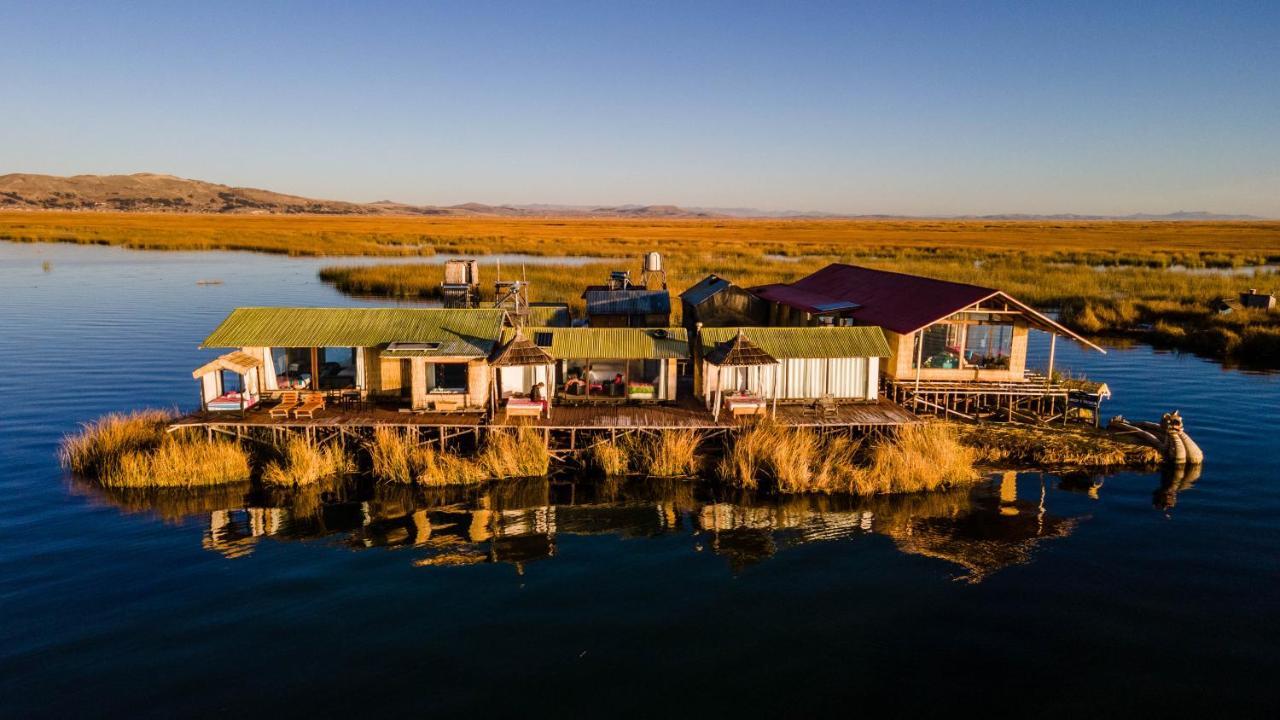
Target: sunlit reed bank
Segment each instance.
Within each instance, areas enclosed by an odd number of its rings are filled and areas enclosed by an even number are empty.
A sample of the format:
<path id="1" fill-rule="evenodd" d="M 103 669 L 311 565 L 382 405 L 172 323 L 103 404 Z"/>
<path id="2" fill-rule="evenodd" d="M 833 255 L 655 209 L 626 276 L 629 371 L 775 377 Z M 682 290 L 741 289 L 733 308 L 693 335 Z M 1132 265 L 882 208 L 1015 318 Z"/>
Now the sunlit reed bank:
<path id="1" fill-rule="evenodd" d="M 701 438 L 695 431 L 687 430 L 664 429 L 654 435 L 636 438 L 634 454 L 636 466 L 643 474 L 654 477 L 681 477 L 695 475 L 700 468 L 701 462 L 700 448 Z"/>
<path id="2" fill-rule="evenodd" d="M 762 423 L 736 437 L 717 467 L 721 480 L 748 490 L 763 485 L 784 493 L 845 493 L 859 495 L 918 492 L 945 488 L 978 480 L 980 475 L 974 470 L 975 452 L 959 442 L 954 428 L 939 423 L 904 426 L 894 436 L 865 444 L 837 435 L 823 436 L 808 428 L 789 428 L 770 423 Z"/>
<path id="3" fill-rule="evenodd" d="M 542 434 L 523 427 L 514 433 L 496 432 L 489 436 L 480 452 L 473 456 L 464 456 L 450 450 L 441 450 L 432 444 L 420 443 L 402 431 L 390 428 L 378 428 L 372 441 L 367 444 L 373 477 L 382 482 L 431 486 L 469 485 L 496 479 L 545 476 L 550 469 L 551 457 Z"/>
<path id="4" fill-rule="evenodd" d="M 73 472 L 111 487 L 195 487 L 246 481 L 250 475 L 249 455 L 243 448 L 233 442 L 169 435 L 166 431 L 167 423 L 174 417 L 170 411 L 149 409 L 126 413 L 112 413 L 83 426 L 81 432 L 65 437 L 59 451 L 61 463 Z"/>
<path id="5" fill-rule="evenodd" d="M 665 429 L 650 433 L 632 434 L 616 440 L 603 440 L 587 450 L 583 459 L 583 465 L 608 477 L 613 477 L 630 474 L 656 478 L 683 478 L 697 475 L 702 468 L 704 458 L 701 437 L 692 430 Z"/>
<path id="6" fill-rule="evenodd" d="M 546 476 L 550 468 L 551 456 L 543 435 L 533 429 L 521 427 L 515 433 L 501 432 L 490 433 L 477 459 L 478 464 L 487 473 L 488 477 L 498 479 Z"/>
<path id="7" fill-rule="evenodd" d="M 957 425 L 955 429 L 963 443 L 976 451 L 978 461 L 985 464 L 1028 467 L 1112 467 L 1155 466 L 1162 461 L 1161 452 L 1155 448 L 1131 442 L 1097 431 L 1057 426 L 1051 428 L 1012 424 Z"/>
<path id="8" fill-rule="evenodd" d="M 1280 222 L 1176 222 L 941 220 L 903 219 L 643 219 L 560 217 L 381 217 L 172 215 L 132 213 L 5 212 L 0 213 L 0 239 L 114 245 L 150 249 L 233 249 L 304 255 L 410 255 L 440 253 L 486 254 L 512 252 L 549 256 L 633 256 L 648 250 L 670 251 L 696 244 L 723 254 L 769 254 L 800 255 L 843 253 L 889 248 L 962 249 L 1001 252 L 1072 252 L 1153 258 L 1167 262 L 1184 255 L 1276 255 Z"/>
<path id="9" fill-rule="evenodd" d="M 286 444 L 280 458 L 269 462 L 262 475 L 263 484 L 278 486 L 302 486 L 315 484 L 323 480 L 341 477 L 356 471 L 356 466 L 352 458 L 345 448 L 335 443 L 321 445 L 304 437 L 293 437 Z"/>

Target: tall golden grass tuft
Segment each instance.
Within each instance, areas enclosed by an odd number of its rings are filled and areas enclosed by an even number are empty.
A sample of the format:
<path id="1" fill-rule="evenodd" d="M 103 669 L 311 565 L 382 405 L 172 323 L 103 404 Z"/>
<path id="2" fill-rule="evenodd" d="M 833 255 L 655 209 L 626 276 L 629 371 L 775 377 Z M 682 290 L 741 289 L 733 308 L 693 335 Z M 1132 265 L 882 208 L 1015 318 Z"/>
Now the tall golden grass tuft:
<path id="1" fill-rule="evenodd" d="M 149 449 L 125 452 L 111 468 L 101 476 L 102 484 L 114 487 L 151 487 L 186 488 L 234 483 L 248 480 L 251 472 L 248 454 L 239 444 L 225 440 L 185 439 L 169 437 L 163 440 L 158 446 Z"/>
<path id="2" fill-rule="evenodd" d="M 483 448 L 475 460 L 489 477 L 497 479 L 545 476 L 549 470 L 551 455 L 542 434 L 529 427 L 521 427 L 514 433 L 498 431 L 490 433 Z"/>
<path id="3" fill-rule="evenodd" d="M 749 490 L 756 489 L 765 467 L 771 444 L 776 440 L 777 428 L 772 422 L 761 422 L 739 434 L 729 449 L 718 462 L 716 469 L 718 476 L 729 484 Z"/>
<path id="4" fill-rule="evenodd" d="M 631 467 L 631 450 L 628 444 L 610 441 L 604 441 L 594 444 L 586 453 L 586 462 L 587 466 L 598 470 L 606 476 L 611 478 L 625 475 Z"/>
<path id="5" fill-rule="evenodd" d="M 721 479 L 738 487 L 753 489 L 766 479 L 780 493 L 847 493 L 861 495 L 913 492 L 936 489 L 977 479 L 979 475 L 973 470 L 974 452 L 957 441 L 953 429 L 941 424 L 905 426 L 894 438 L 882 440 L 865 449 L 859 441 L 838 435 L 822 436 L 808 428 L 788 428 L 764 421 L 739 435 L 717 467 Z"/>
<path id="6" fill-rule="evenodd" d="M 417 447 L 405 432 L 392 428 L 380 427 L 375 429 L 373 440 L 366 445 L 371 461 L 371 470 L 374 477 L 383 481 L 407 484 L 415 482 L 415 454 Z"/>
<path id="7" fill-rule="evenodd" d="M 652 477 L 684 477 L 696 474 L 701 467 L 701 458 L 698 452 L 702 438 L 695 432 L 691 430 L 663 429 L 652 436 L 632 439 L 634 462 L 638 470 Z"/>
<path id="8" fill-rule="evenodd" d="M 355 472 L 356 466 L 348 452 L 340 445 L 331 443 L 323 446 L 303 437 L 294 437 L 289 440 L 285 447 L 281 458 L 270 462 L 263 473 L 262 480 L 264 484 L 279 486 L 296 486 L 308 485 Z"/>
<path id="9" fill-rule="evenodd" d="M 489 478 L 485 470 L 475 459 L 462 457 L 449 451 L 441 451 L 432 446 L 428 445 L 417 448 L 414 456 L 415 472 L 415 479 L 418 484 L 436 487 L 479 484 L 485 482 Z"/>
<path id="10" fill-rule="evenodd" d="M 975 469 L 976 452 L 960 442 L 954 427 L 944 423 L 925 423 L 901 427 L 893 439 L 881 441 L 871 447 L 867 465 L 856 469 L 849 477 L 850 491 L 856 494 L 905 493 L 935 490 L 978 480 L 980 476 Z"/>
<path id="11" fill-rule="evenodd" d="M 63 466 L 86 477 L 98 477 L 114 466 L 125 453 L 148 450 L 158 447 L 165 437 L 166 424 L 175 416 L 173 412 L 157 409 L 145 409 L 126 413 L 110 413 L 94 421 L 82 424 L 80 432 L 64 437 L 59 448 L 59 457 Z"/>
<path id="12" fill-rule="evenodd" d="M 232 442 L 168 434 L 166 428 L 174 413 L 164 410 L 147 409 L 126 413 L 112 413 L 84 425 L 79 433 L 65 437 L 59 447 L 59 458 L 63 466 L 82 476 L 96 480 L 105 486 L 123 488 L 156 487 L 186 488 L 215 485 L 247 480 L 250 475 L 249 457 L 243 448 Z"/>

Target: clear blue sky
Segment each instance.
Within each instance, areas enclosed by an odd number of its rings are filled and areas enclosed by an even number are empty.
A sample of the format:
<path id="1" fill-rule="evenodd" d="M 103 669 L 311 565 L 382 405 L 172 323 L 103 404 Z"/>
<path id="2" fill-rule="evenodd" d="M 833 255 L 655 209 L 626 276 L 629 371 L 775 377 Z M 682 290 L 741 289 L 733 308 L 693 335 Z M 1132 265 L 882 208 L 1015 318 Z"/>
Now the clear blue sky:
<path id="1" fill-rule="evenodd" d="M 1209 209 L 1280 217 L 1280 2 L 753 3 L 525 2 L 68 3 L 0 0 L 0 172 L 91 173 L 160 172 L 319 197 L 365 201 L 609 204 L 632 203 L 898 213 L 1072 212 L 1116 213 Z"/>

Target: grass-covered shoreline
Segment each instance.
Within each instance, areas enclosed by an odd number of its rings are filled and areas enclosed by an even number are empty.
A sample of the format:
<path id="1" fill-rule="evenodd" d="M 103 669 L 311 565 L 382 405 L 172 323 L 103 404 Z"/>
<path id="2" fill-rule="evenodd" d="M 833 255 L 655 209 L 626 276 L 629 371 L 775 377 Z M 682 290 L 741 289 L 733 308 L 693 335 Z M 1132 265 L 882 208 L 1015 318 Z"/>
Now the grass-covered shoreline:
<path id="1" fill-rule="evenodd" d="M 278 447 L 209 438 L 195 433 L 166 431 L 174 413 L 151 409 L 105 415 L 64 438 L 58 453 L 63 466 L 77 475 L 110 488 L 197 488 L 258 481 L 264 488 L 307 488 L 362 475 L 378 483 L 435 488 L 486 484 L 493 481 L 547 476 L 563 470 L 586 471 L 606 478 L 711 479 L 733 488 L 791 494 L 879 495 L 935 491 L 980 481 L 983 467 L 1094 468 L 1152 466 L 1160 462 L 1158 451 L 1089 429 L 1015 425 L 967 425 L 935 421 L 900 427 L 891 435 L 856 438 L 762 421 L 712 444 L 692 430 L 665 430 L 600 440 L 568 463 L 557 461 L 541 433 L 527 427 L 489 433 L 479 447 L 441 449 L 391 427 L 376 428 L 373 437 L 359 444 L 318 443 L 299 434 Z"/>

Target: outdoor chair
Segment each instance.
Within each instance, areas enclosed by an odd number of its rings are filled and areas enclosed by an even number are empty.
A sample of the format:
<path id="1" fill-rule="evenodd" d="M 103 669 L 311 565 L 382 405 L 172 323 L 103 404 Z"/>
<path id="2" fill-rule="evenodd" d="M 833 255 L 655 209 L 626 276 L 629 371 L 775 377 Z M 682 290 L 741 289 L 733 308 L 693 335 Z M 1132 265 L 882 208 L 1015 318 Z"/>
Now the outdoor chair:
<path id="1" fill-rule="evenodd" d="M 323 395 L 319 394 L 312 394 L 307 396 L 297 408 L 293 410 L 293 417 L 299 419 L 305 418 L 310 419 L 314 419 L 316 412 L 325 408 L 325 400 Z"/>
<path id="2" fill-rule="evenodd" d="M 280 394 L 280 402 L 269 410 L 269 414 L 271 418 L 276 418 L 287 419 L 292 411 L 299 406 L 299 392 L 287 391 Z"/>

